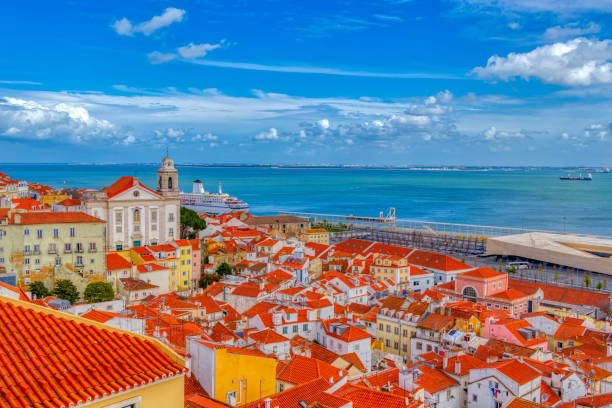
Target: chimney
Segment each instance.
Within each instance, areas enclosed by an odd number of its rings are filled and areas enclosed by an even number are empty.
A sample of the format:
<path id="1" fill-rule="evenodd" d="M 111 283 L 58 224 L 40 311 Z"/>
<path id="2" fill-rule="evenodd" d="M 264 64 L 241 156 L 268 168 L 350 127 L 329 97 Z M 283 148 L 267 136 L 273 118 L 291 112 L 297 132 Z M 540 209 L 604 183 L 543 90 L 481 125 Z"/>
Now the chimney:
<path id="1" fill-rule="evenodd" d="M 461 371 L 461 364 L 459 360 L 457 359 L 455 362 L 455 368 L 454 366 L 455 375 L 459 375 Z"/>

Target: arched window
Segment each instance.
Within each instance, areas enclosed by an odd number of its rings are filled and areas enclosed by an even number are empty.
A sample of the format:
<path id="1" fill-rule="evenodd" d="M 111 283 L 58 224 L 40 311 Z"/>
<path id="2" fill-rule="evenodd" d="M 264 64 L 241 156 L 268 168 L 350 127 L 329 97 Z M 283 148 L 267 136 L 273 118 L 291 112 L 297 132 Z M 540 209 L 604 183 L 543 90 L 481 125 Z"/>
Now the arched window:
<path id="1" fill-rule="evenodd" d="M 172 177 L 169 177 L 168 180 L 168 189 L 171 189 L 169 190 L 173 189 L 173 181 Z"/>
<path id="2" fill-rule="evenodd" d="M 133 218 L 134 222 L 140 222 L 140 213 L 139 209 L 135 209 L 133 213 Z"/>
<path id="3" fill-rule="evenodd" d="M 477 297 L 477 293 L 475 289 L 472 287 L 468 287 L 465 287 L 463 291 L 463 295 L 465 299 L 470 301 L 475 302 Z"/>
<path id="4" fill-rule="evenodd" d="M 161 189 L 162 187 L 162 179 L 161 175 L 158 179 L 158 188 Z"/>

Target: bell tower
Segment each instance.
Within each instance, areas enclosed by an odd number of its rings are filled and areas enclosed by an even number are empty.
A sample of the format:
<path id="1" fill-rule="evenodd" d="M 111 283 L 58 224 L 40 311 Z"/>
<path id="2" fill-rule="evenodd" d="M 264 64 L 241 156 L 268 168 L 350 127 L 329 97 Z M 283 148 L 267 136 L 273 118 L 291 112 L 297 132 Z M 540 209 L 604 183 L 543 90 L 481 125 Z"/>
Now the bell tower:
<path id="1" fill-rule="evenodd" d="M 179 198 L 178 171 L 174 166 L 173 160 L 169 156 L 167 150 L 166 157 L 162 160 L 161 167 L 157 170 L 158 182 L 157 192 L 163 196 L 169 198 Z"/>

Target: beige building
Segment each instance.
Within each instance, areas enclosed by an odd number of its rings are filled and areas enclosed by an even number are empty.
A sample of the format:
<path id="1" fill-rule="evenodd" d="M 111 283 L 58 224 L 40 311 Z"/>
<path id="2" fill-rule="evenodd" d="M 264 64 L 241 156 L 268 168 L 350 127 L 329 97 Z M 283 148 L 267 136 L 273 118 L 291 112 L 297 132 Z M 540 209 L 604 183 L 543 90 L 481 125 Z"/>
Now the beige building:
<path id="1" fill-rule="evenodd" d="M 4 266 L 7 272 L 16 274 L 18 287 L 26 289 L 32 281 L 42 281 L 48 289 L 53 289 L 56 280 L 68 279 L 74 283 L 81 294 L 89 282 L 105 281 L 105 247 L 104 235 L 105 225 L 104 221 L 84 213 L 74 212 L 19 212 L 11 210 L 0 216 L 0 266 Z"/>
<path id="2" fill-rule="evenodd" d="M 410 361 L 411 357 L 411 340 L 416 334 L 416 328 L 419 321 L 428 309 L 429 305 L 427 302 L 415 302 L 411 303 L 403 298 L 390 297 L 385 300 L 376 318 L 376 338 L 382 345 L 385 352 L 402 356 L 406 361 Z"/>
<path id="3" fill-rule="evenodd" d="M 326 229 L 322 228 L 308 228 L 304 230 L 302 236 L 302 241 L 307 242 L 312 242 L 322 244 L 329 245 L 330 239 L 330 233 Z"/>
<path id="4" fill-rule="evenodd" d="M 83 198 L 87 213 L 107 221 L 106 243 L 109 250 L 119 250 L 147 245 L 155 245 L 168 242 L 180 237 L 180 207 L 178 177 L 178 172 L 174 167 L 173 160 L 167 156 L 163 159 L 161 168 L 157 171 L 158 177 L 158 187 L 155 191 L 145 186 L 135 177 L 122 177 L 110 186 L 104 188 L 99 191 L 89 191 L 84 193 Z"/>
<path id="5" fill-rule="evenodd" d="M 283 234 L 283 236 L 292 237 L 296 237 L 301 235 L 304 229 L 310 228 L 310 222 L 307 220 L 296 216 L 283 214 L 268 216 L 256 216 L 249 214 L 246 218 L 241 220 L 251 228 L 264 227 L 270 228 Z"/>

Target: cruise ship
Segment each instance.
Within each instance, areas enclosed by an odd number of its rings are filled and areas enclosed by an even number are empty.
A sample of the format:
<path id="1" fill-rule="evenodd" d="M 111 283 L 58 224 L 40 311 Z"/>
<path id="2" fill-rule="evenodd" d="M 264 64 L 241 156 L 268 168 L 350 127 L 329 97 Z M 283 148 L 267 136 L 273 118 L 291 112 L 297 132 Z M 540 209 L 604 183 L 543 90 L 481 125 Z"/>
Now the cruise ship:
<path id="1" fill-rule="evenodd" d="M 209 193 L 204 190 L 203 183 L 199 180 L 193 181 L 192 193 L 180 192 L 180 202 L 181 206 L 195 211 L 199 213 L 209 213 L 220 214 L 230 212 L 243 212 L 249 209 L 248 204 L 228 194 L 222 192 L 221 184 L 219 184 L 219 193 Z"/>

